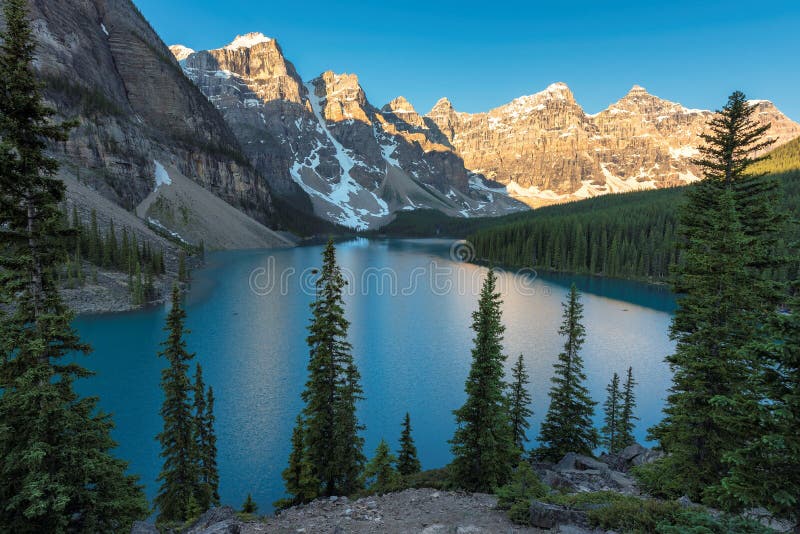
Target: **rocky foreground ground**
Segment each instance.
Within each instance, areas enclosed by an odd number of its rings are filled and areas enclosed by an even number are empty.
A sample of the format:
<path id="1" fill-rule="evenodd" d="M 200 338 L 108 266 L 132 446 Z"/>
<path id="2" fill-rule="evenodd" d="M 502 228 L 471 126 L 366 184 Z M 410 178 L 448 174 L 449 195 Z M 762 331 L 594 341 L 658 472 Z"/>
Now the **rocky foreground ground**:
<path id="1" fill-rule="evenodd" d="M 530 506 L 530 526 L 522 526 L 512 523 L 506 512 L 497 508 L 497 497 L 489 494 L 459 492 L 422 488 L 360 498 L 334 497 L 287 509 L 272 517 L 245 516 L 226 506 L 209 510 L 181 534 L 254 534 L 258 533 L 355 534 L 379 533 L 384 534 L 506 534 L 517 533 L 616 534 L 611 531 L 590 528 L 586 509 L 568 508 L 533 499 Z M 654 461 L 663 454 L 638 445 L 632 445 L 618 454 L 601 456 L 599 460 L 570 452 L 557 464 L 533 464 L 534 469 L 543 482 L 555 490 L 569 494 L 586 492 L 613 491 L 624 495 L 639 496 L 639 490 L 629 472 L 630 468 Z M 131 534 L 158 534 L 152 524 L 136 523 Z M 765 517 L 761 520 L 779 532 L 790 532 L 793 526 L 770 521 Z M 683 497 L 679 502 L 684 507 L 696 506 Z"/>

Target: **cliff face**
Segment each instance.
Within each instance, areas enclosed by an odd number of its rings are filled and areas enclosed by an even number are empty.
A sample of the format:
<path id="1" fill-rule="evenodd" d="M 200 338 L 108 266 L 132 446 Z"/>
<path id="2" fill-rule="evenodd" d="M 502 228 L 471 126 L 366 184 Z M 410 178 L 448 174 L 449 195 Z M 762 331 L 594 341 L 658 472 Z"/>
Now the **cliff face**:
<path id="1" fill-rule="evenodd" d="M 712 114 L 708 111 L 688 109 L 678 104 L 651 95 L 642 87 L 634 86 L 626 96 L 597 115 L 587 115 L 577 103 L 568 87 L 558 82 L 539 93 L 523 97 L 485 113 L 472 114 L 456 112 L 447 99 L 441 99 L 425 117 L 427 123 L 435 126 L 463 159 L 468 169 L 506 185 L 507 192 L 533 206 L 614 192 L 679 185 L 697 180 L 701 171 L 690 161 L 702 143 L 701 137 Z M 790 120 L 768 101 L 752 101 L 751 105 L 757 106 L 757 118 L 762 124 L 770 123 L 769 137 L 782 144 L 800 135 L 800 125 Z"/>
<path id="2" fill-rule="evenodd" d="M 29 6 L 37 43 L 35 68 L 45 83 L 45 97 L 63 118 L 77 118 L 79 123 L 66 144 L 52 149 L 63 163 L 62 169 L 126 209 L 133 209 L 155 188 L 155 161 L 172 164 L 188 177 L 227 201 L 263 221 L 268 221 L 272 212 L 270 190 L 243 155 L 236 137 L 216 109 L 184 75 L 169 50 L 129 0 L 91 0 L 63 2 L 31 0 Z"/>
<path id="3" fill-rule="evenodd" d="M 274 191 L 291 199 L 301 191 L 309 196 L 315 213 L 331 221 L 357 228 L 375 227 L 385 222 L 399 209 L 436 208 L 452 215 L 498 214 L 526 208 L 521 204 L 505 196 L 492 202 L 491 194 L 470 188 L 467 171 L 461 159 L 451 148 L 432 139 L 422 118 L 404 101 L 380 110 L 371 104 L 355 75 L 326 72 L 308 82 L 304 83 L 275 40 L 256 33 L 240 36 L 224 48 L 195 52 L 179 45 L 170 48 L 187 75 L 222 113 L 250 161 L 269 181 Z"/>

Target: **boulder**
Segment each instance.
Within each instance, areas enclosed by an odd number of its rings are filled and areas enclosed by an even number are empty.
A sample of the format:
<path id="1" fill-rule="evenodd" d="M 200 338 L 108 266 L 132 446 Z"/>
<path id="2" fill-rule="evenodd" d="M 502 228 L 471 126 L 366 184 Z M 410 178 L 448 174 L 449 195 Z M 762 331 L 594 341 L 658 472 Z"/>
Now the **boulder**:
<path id="1" fill-rule="evenodd" d="M 569 452 L 556 464 L 551 468 L 555 471 L 562 471 L 573 470 L 576 468 L 575 461 L 578 454 L 571 452 Z"/>
<path id="2" fill-rule="evenodd" d="M 530 508 L 530 521 L 532 526 L 545 529 L 551 529 L 560 525 L 567 525 L 588 526 L 588 521 L 587 517 L 584 512 L 573 510 L 560 506 L 541 502 L 536 500 L 532 500 Z"/>
<path id="3" fill-rule="evenodd" d="M 199 517 L 185 532 L 185 534 L 238 534 L 241 530 L 241 523 L 237 517 L 234 509 L 229 506 L 223 506 L 210 509 Z"/>
<path id="4" fill-rule="evenodd" d="M 648 452 L 650 450 L 637 443 L 635 443 L 625 448 L 619 453 L 619 457 L 626 462 L 631 462 L 635 457 L 639 456 Z"/>

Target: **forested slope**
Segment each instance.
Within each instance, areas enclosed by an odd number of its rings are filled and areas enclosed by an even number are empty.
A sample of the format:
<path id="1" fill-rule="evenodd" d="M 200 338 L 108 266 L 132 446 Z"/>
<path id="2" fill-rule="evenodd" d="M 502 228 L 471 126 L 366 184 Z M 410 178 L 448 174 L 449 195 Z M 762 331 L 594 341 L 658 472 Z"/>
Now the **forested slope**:
<path id="1" fill-rule="evenodd" d="M 668 278 L 670 266 L 681 259 L 676 239 L 677 210 L 683 200 L 685 187 L 607 196 L 535 210 L 512 222 L 489 224 L 469 236 L 479 260 L 509 266 L 527 266 L 547 270 L 659 281 Z M 789 211 L 794 222 L 787 227 L 786 243 L 797 243 L 800 236 L 796 222 L 800 216 L 800 138 L 774 150 L 769 159 L 758 164 L 754 171 L 773 173 L 781 183 L 780 203 Z"/>

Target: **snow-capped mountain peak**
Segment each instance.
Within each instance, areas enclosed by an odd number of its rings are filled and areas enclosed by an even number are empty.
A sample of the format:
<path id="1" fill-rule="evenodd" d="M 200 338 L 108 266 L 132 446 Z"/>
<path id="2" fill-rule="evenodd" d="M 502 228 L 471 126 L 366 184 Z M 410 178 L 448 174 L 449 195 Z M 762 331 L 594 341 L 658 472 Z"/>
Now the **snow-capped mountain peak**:
<path id="1" fill-rule="evenodd" d="M 262 43 L 266 43 L 272 41 L 272 39 L 259 32 L 251 32 L 246 34 L 237 36 L 230 44 L 225 47 L 226 50 L 237 50 L 243 48 L 252 48 L 252 47 Z"/>

